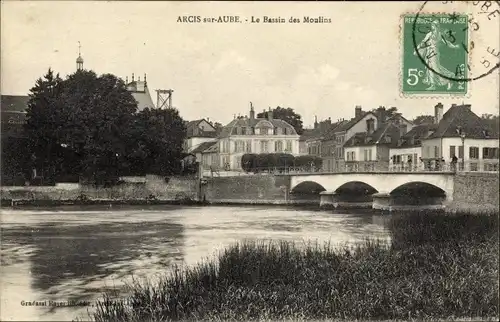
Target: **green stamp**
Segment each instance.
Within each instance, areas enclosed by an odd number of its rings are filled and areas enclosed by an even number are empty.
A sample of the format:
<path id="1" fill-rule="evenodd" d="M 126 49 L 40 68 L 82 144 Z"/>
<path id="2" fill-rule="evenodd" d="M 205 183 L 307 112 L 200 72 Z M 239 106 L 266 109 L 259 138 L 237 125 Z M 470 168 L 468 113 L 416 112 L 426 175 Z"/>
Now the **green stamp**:
<path id="1" fill-rule="evenodd" d="M 407 95 L 416 94 L 442 94 L 465 95 L 468 89 L 467 79 L 469 70 L 468 63 L 469 59 L 468 18 L 466 14 L 410 14 L 403 16 L 402 24 L 403 50 L 402 56 L 401 87 L 403 94 Z"/>

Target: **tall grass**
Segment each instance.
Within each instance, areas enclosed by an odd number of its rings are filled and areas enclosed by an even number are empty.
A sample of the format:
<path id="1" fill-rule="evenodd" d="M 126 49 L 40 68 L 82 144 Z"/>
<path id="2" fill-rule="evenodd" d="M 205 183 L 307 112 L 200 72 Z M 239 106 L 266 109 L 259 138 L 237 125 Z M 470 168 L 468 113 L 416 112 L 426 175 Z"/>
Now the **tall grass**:
<path id="1" fill-rule="evenodd" d="M 131 292 L 127 302 L 116 302 L 107 294 L 92 317 L 98 321 L 228 320 L 325 319 L 441 319 L 498 317 L 498 215 L 482 216 L 455 215 L 449 216 L 417 213 L 409 215 L 393 215 L 390 224 L 393 239 L 391 244 L 367 240 L 364 244 L 354 247 L 335 248 L 330 245 L 309 244 L 303 245 L 284 242 L 270 242 L 248 241 L 230 246 L 212 261 L 206 261 L 190 268 L 176 269 L 157 284 L 134 282 L 130 287 Z"/>

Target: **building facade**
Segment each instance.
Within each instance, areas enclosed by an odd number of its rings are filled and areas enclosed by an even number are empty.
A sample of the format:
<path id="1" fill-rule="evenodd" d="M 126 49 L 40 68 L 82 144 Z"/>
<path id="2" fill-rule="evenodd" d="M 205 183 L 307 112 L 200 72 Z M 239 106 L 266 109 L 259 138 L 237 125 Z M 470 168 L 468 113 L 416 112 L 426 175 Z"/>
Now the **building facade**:
<path id="1" fill-rule="evenodd" d="M 223 128 L 218 138 L 219 148 L 219 165 L 221 169 L 228 170 L 242 170 L 241 163 L 241 158 L 244 154 L 251 153 L 288 153 L 294 155 L 299 155 L 299 136 L 296 132 L 293 126 L 282 120 L 273 118 L 273 113 L 269 109 L 267 118 L 256 118 L 253 106 L 251 104 L 249 116 L 238 117 L 233 120 Z"/>
<path id="2" fill-rule="evenodd" d="M 499 165 L 499 136 L 497 132 L 486 124 L 481 118 L 472 111 L 470 104 L 457 105 L 453 104 L 443 115 L 443 105 L 440 103 L 435 106 L 435 113 L 436 127 L 422 142 L 422 159 L 426 168 L 431 169 L 435 168 L 437 163 L 441 163 L 450 165 L 455 158 L 459 170 L 467 171 L 498 171 Z"/>

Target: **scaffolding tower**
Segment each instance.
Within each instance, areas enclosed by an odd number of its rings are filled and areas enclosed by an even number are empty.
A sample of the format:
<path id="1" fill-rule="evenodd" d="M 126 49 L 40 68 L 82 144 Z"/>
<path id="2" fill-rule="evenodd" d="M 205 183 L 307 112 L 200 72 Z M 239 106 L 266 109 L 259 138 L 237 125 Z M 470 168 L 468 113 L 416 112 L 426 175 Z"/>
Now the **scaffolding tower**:
<path id="1" fill-rule="evenodd" d="M 164 89 L 159 89 L 161 90 L 156 90 L 157 94 L 157 105 L 156 107 L 160 109 L 166 109 L 173 108 L 172 103 L 172 98 L 173 90 L 171 89 L 166 90 Z"/>

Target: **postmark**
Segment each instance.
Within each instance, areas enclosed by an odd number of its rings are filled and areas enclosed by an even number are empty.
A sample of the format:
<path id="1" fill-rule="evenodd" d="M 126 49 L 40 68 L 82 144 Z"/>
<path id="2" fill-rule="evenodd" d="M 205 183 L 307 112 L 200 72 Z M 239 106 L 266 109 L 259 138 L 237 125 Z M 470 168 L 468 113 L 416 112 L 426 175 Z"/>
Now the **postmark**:
<path id="1" fill-rule="evenodd" d="M 422 3 L 416 12 L 403 15 L 401 21 L 401 41 L 402 53 L 400 85 L 402 94 L 406 96 L 464 96 L 470 93 L 471 84 L 475 81 L 481 81 L 498 70 L 500 59 L 498 31 L 500 14 L 498 2 L 490 1 L 427 1 Z"/>

